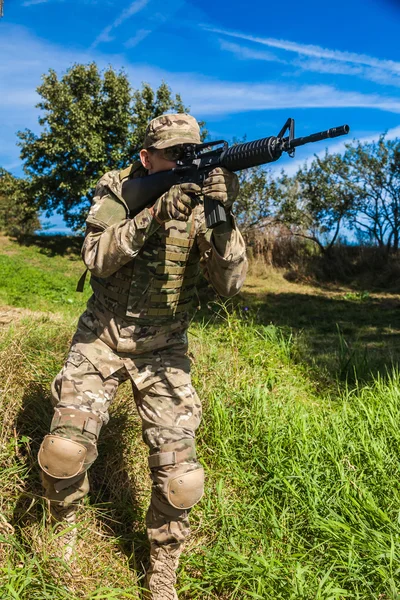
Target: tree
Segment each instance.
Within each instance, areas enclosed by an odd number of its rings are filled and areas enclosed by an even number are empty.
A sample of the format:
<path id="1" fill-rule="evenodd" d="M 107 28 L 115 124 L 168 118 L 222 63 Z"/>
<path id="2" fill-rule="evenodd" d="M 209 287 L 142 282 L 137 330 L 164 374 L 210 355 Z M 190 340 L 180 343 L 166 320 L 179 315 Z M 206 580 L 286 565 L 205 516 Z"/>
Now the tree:
<path id="1" fill-rule="evenodd" d="M 344 162 L 346 170 L 342 173 L 347 185 L 354 197 L 354 204 L 353 217 L 350 224 L 358 234 L 360 239 L 371 241 L 381 247 L 385 247 L 389 251 L 395 251 L 399 250 L 400 234 L 400 140 L 386 140 L 385 135 L 381 135 L 378 142 L 364 143 L 359 142 L 355 145 L 347 145 L 347 150 L 344 156 Z"/>
<path id="2" fill-rule="evenodd" d="M 37 230 L 41 228 L 36 208 L 32 204 L 29 200 L 28 193 L 28 185 L 25 179 L 14 177 L 11 173 L 0 167 L 0 230 L 7 234 L 18 238 L 28 234 L 32 234 Z"/>
<path id="3" fill-rule="evenodd" d="M 338 238 L 342 223 L 351 214 L 354 203 L 354 195 L 347 185 L 345 176 L 348 170 L 340 154 L 333 155 L 326 153 L 323 158 L 315 157 L 310 166 L 301 168 L 294 177 L 288 177 L 285 173 L 280 177 L 278 188 L 279 192 L 278 209 L 279 219 L 288 226 L 294 235 L 313 240 L 323 252 L 329 251 Z"/>
<path id="4" fill-rule="evenodd" d="M 240 189 L 239 195 L 234 205 L 234 213 L 243 231 L 248 231 L 255 228 L 259 228 L 266 225 L 271 216 L 271 201 L 276 195 L 276 183 L 269 171 L 262 167 L 254 167 L 246 170 L 239 173 Z"/>
<path id="5" fill-rule="evenodd" d="M 169 110 L 176 112 L 189 111 L 184 106 L 179 95 L 173 96 L 168 86 L 164 83 L 154 92 L 148 84 L 144 84 L 141 90 L 132 91 L 127 75 L 122 71 L 117 73 L 110 67 L 101 74 L 95 62 L 88 65 L 75 64 L 60 79 L 54 70 L 43 76 L 43 82 L 37 90 L 42 99 L 37 106 L 42 112 L 38 122 L 43 129 L 38 136 L 29 130 L 18 132 L 21 157 L 25 162 L 24 169 L 30 183 L 30 194 L 36 207 L 46 211 L 48 216 L 54 212 L 62 214 L 67 224 L 76 229 L 81 227 L 93 196 L 94 187 L 101 175 L 110 170 L 123 168 L 136 158 L 149 120 Z"/>

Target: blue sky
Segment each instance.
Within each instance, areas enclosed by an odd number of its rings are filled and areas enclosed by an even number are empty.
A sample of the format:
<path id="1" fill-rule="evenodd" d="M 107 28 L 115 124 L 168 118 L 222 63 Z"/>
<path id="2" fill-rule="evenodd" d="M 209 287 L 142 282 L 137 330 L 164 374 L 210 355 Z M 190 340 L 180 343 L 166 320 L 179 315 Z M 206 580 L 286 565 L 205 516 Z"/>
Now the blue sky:
<path id="1" fill-rule="evenodd" d="M 270 2 L 265 0 L 202 2 L 195 0 L 137 0 L 125 2 L 118 0 L 4 0 L 4 17 L 0 23 L 0 165 L 17 175 L 22 173 L 15 132 L 26 127 L 39 132 L 36 89 L 42 74 L 53 68 L 60 74 L 75 62 L 87 63 L 94 60 L 102 67 L 125 68 L 135 89 L 145 81 L 156 87 L 164 80 L 181 95 L 194 116 L 207 122 L 211 139 L 242 137 L 246 134 L 248 140 L 276 134 L 289 116 L 295 118 L 297 135 L 303 135 L 346 123 L 352 128 L 349 138 L 372 140 L 385 130 L 390 138 L 400 136 L 400 46 L 398 42 L 400 18 L 400 3 L 395 0 L 340 0 L 325 2 L 313 0 Z M 298 150 L 295 160 L 284 158 L 274 166 L 292 172 L 308 157 L 325 150 L 325 143 L 319 143 Z M 343 138 L 328 143 L 331 150 L 340 151 L 343 147 Z"/>

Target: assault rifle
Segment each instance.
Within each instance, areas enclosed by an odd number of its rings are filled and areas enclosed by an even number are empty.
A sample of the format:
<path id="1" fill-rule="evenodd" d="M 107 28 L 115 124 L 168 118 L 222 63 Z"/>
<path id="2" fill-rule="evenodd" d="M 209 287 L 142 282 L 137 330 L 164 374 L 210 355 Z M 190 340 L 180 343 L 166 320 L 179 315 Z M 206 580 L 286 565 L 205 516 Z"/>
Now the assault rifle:
<path id="1" fill-rule="evenodd" d="M 320 132 L 304 137 L 294 138 L 294 119 L 289 118 L 277 136 L 272 136 L 228 147 L 228 143 L 222 140 L 200 144 L 190 144 L 184 145 L 182 158 L 177 161 L 177 166 L 173 169 L 142 177 L 129 179 L 122 185 L 122 195 L 128 206 L 132 217 L 148 206 L 152 205 L 159 197 L 174 185 L 189 182 L 197 183 L 200 187 L 208 175 L 215 167 L 224 167 L 231 171 L 240 171 L 244 169 L 270 163 L 279 159 L 283 152 L 287 152 L 290 157 L 294 156 L 297 147 L 329 138 L 334 138 L 349 133 L 349 126 L 345 125 Z M 205 197 L 204 206 L 207 227 L 212 228 L 226 221 L 226 212 L 220 203 L 209 198 Z"/>

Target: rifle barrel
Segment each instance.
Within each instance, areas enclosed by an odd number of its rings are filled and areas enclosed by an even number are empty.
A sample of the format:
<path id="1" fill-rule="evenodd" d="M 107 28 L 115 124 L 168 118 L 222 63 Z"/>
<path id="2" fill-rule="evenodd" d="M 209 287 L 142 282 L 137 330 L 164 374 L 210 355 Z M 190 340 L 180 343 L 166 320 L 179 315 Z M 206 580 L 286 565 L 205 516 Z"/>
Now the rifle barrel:
<path id="1" fill-rule="evenodd" d="M 342 126 L 329 129 L 328 130 L 309 135 L 310 136 L 296 138 L 289 142 L 288 138 L 285 138 L 285 142 L 287 142 L 287 146 L 289 150 L 306 144 L 320 141 L 329 138 L 333 138 L 348 134 L 350 130 L 349 125 L 342 125 Z"/>

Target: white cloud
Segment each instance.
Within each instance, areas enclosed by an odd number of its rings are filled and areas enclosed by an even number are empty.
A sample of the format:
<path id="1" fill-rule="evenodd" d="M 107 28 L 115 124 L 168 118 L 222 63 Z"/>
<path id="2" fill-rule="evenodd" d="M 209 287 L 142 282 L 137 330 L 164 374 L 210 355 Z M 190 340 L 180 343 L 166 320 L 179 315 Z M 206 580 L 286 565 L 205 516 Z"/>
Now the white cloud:
<path id="1" fill-rule="evenodd" d="M 202 27 L 208 31 L 254 42 L 264 45 L 297 53 L 303 55 L 318 58 L 324 58 L 339 61 L 362 64 L 369 66 L 387 69 L 400 74 L 400 63 L 390 60 L 382 60 L 366 55 L 343 51 L 326 49 L 316 45 L 302 44 L 285 40 L 280 40 L 272 38 L 263 38 L 236 32 L 204 26 Z"/>
<path id="2" fill-rule="evenodd" d="M 119 16 L 115 19 L 113 23 L 107 26 L 99 35 L 93 43 L 91 47 L 91 50 L 95 49 L 99 43 L 104 42 L 108 42 L 113 40 L 113 36 L 110 36 L 111 31 L 120 26 L 124 22 L 134 15 L 141 11 L 149 4 L 150 0 L 134 0 L 130 5 L 121 12 Z"/>
<path id="3" fill-rule="evenodd" d="M 47 3 L 52 0 L 28 0 L 23 3 L 23 6 L 27 7 L 33 5 L 41 4 L 43 3 Z"/>
<path id="4" fill-rule="evenodd" d="M 123 45 L 127 48 L 132 48 L 136 46 L 142 41 L 150 34 L 152 33 L 152 30 L 146 29 L 141 29 L 137 31 L 135 35 L 128 39 Z"/>
<path id="5" fill-rule="evenodd" d="M 389 60 L 380 59 L 367 55 L 344 51 L 327 49 L 316 45 L 305 44 L 272 38 L 259 37 L 237 32 L 202 25 L 203 29 L 217 34 L 244 40 L 296 54 L 304 58 L 293 61 L 293 65 L 306 70 L 323 73 L 355 75 L 374 82 L 386 85 L 400 86 L 400 62 Z M 240 46 L 234 45 L 230 50 L 247 58 L 260 59 L 256 51 Z M 250 55 L 254 52 L 253 57 Z"/>
<path id="6" fill-rule="evenodd" d="M 220 82 L 205 78 L 195 81 L 191 78 L 181 75 L 171 74 L 168 79 L 170 83 L 179 77 L 179 89 L 184 95 L 185 101 L 190 103 L 192 110 L 205 116 L 215 114 L 231 114 L 244 111 L 268 110 L 298 108 L 372 108 L 400 114 L 400 98 L 381 96 L 377 94 L 365 94 L 354 91 L 343 91 L 327 85 L 301 85 L 259 84 Z"/>
<path id="7" fill-rule="evenodd" d="M 221 49 L 226 50 L 231 52 L 240 59 L 262 60 L 263 61 L 275 62 L 287 64 L 287 61 L 280 59 L 272 53 L 268 52 L 262 52 L 247 48 L 242 46 L 238 44 L 227 42 L 221 39 L 219 41 Z"/>

